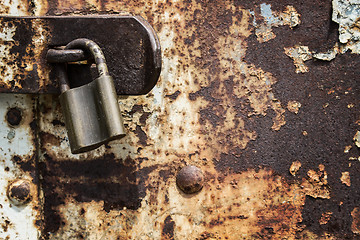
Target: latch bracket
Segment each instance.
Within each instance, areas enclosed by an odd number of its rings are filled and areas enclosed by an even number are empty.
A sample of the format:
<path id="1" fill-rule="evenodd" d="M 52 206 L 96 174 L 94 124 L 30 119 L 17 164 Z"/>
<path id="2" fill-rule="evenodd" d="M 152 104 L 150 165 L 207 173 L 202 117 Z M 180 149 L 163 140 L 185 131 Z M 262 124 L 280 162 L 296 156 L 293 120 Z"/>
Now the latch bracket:
<path id="1" fill-rule="evenodd" d="M 139 95 L 148 93 L 156 84 L 161 70 L 161 55 L 160 44 L 155 32 L 148 22 L 141 17 L 137 16 L 105 15 L 89 15 L 87 16 L 58 16 L 24 17 L 0 16 L 0 92 L 17 93 L 36 93 L 59 94 L 60 90 L 52 64 L 47 62 L 46 55 L 49 49 L 59 46 L 64 46 L 76 38 L 87 38 L 93 40 L 101 46 L 108 63 L 108 67 L 114 79 L 117 95 Z M 92 79 L 84 74 L 89 74 L 90 65 L 84 64 L 80 67 L 69 68 L 69 77 L 76 79 Z M 79 85 L 87 84 L 83 82 L 72 81 Z"/>

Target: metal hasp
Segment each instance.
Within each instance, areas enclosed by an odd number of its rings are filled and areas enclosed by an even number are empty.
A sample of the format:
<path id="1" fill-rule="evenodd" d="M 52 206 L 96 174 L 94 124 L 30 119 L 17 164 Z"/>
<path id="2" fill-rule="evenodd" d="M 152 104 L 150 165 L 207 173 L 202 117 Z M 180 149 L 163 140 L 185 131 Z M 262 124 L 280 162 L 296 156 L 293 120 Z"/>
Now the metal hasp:
<path id="1" fill-rule="evenodd" d="M 96 64 L 98 72 L 98 78 L 87 84 L 79 87 L 70 89 L 69 83 L 67 76 L 66 69 L 67 65 L 59 63 L 58 69 L 59 73 L 60 86 L 62 93 L 60 96 L 60 100 L 70 143 L 71 151 L 74 154 L 90 151 L 111 140 L 121 138 L 125 136 L 125 132 L 115 89 L 112 78 L 109 74 L 104 56 L 99 46 L 91 40 L 82 38 L 74 40 L 67 45 L 65 49 L 81 49 L 91 54 Z"/>
<path id="2" fill-rule="evenodd" d="M 44 16 L 38 17 L 0 16 L 0 23 L 3 28 L 8 30 L 11 34 L 0 41 L 0 48 L 7 52 L 8 67 L 0 73 L 0 92 L 17 93 L 36 93 L 61 94 L 59 83 L 54 80 L 57 76 L 50 59 L 46 59 L 46 55 L 49 49 L 53 49 L 58 46 L 64 46 L 75 39 L 82 38 L 90 39 L 100 45 L 108 62 L 108 67 L 114 79 L 115 90 L 118 95 L 140 95 L 148 93 L 156 84 L 161 70 L 161 53 L 159 41 L 155 32 L 148 22 L 139 16 L 101 15 L 89 15 L 85 16 Z M 69 78 L 71 87 L 77 87 L 89 83 L 91 78 L 89 64 L 73 65 L 68 67 Z M 82 52 L 78 50 L 73 50 L 65 56 L 72 58 L 82 56 Z M 62 60 L 55 56 L 55 62 Z"/>
<path id="3" fill-rule="evenodd" d="M 161 66 L 161 53 L 159 41 L 153 28 L 142 17 L 136 16 L 102 15 L 88 16 L 60 16 L 22 17 L 0 16 L 0 24 L 5 28 L 11 29 L 11 35 L 2 39 L 0 46 L 8 51 L 11 67 L 0 72 L 1 81 L 0 92 L 21 93 L 42 93 L 59 94 L 69 138 L 71 152 L 75 154 L 92 150 L 109 141 L 123 137 L 125 133 L 117 100 L 117 95 L 138 95 L 147 94 L 156 84 L 160 74 Z M 95 60 L 99 76 L 93 81 L 94 70 L 90 60 Z M 68 64 L 66 63 L 88 60 L 85 64 Z M 113 78 L 108 74 L 108 67 L 112 74 Z M 109 60 L 106 66 L 105 57 Z"/>

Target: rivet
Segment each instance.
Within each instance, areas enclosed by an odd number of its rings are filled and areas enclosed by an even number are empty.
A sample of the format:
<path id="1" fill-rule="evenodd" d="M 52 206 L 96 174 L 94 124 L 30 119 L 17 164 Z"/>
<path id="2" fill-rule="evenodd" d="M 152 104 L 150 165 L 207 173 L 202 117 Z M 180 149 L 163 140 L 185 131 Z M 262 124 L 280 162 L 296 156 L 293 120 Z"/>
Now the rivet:
<path id="1" fill-rule="evenodd" d="M 8 187 L 7 194 L 8 197 L 14 205 L 21 205 L 25 204 L 29 202 L 31 198 L 31 185 L 29 181 L 27 180 L 15 180 L 14 182 L 10 183 Z"/>
<path id="2" fill-rule="evenodd" d="M 190 166 L 186 166 L 179 171 L 176 177 L 176 183 L 177 185 L 184 193 L 189 194 L 195 193 L 200 191 L 203 187 L 204 180 L 204 176 L 202 172 L 199 168 L 195 166 L 189 165 Z"/>
<path id="3" fill-rule="evenodd" d="M 16 126 L 19 125 L 22 119 L 22 113 L 20 109 L 15 107 L 9 109 L 6 115 L 6 119 L 8 123 L 12 126 Z"/>

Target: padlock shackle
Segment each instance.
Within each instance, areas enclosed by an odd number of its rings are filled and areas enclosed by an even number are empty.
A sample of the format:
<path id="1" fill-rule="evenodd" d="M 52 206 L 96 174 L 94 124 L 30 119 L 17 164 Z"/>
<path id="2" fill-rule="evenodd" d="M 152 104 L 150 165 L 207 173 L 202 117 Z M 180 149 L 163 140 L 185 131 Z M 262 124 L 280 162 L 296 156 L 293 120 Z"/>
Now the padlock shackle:
<path id="1" fill-rule="evenodd" d="M 66 45 L 65 49 L 81 49 L 90 53 L 93 57 L 97 66 L 99 77 L 105 75 L 109 75 L 109 74 L 105 58 L 103 53 L 101 49 L 94 41 L 84 38 L 80 38 L 72 41 Z"/>

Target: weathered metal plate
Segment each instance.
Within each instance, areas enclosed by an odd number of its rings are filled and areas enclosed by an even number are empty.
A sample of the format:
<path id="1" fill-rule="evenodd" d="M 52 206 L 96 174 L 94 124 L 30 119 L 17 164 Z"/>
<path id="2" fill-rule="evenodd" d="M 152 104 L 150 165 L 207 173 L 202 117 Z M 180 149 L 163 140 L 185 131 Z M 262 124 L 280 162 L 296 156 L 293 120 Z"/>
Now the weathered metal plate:
<path id="1" fill-rule="evenodd" d="M 60 93 L 56 73 L 52 71 L 52 65 L 46 62 L 46 54 L 48 49 L 55 46 L 63 46 L 77 38 L 88 38 L 98 43 L 104 52 L 110 72 L 114 79 L 116 90 L 119 95 L 134 95 L 145 94 L 151 90 L 158 80 L 161 67 L 161 59 L 160 46 L 156 34 L 152 28 L 143 18 L 135 16 L 105 15 L 92 15 L 88 16 L 62 16 L 40 17 L 18 17 L 0 16 L 1 25 L 0 32 L 0 48 L 2 57 L 1 85 L 0 92 L 31 93 L 46 93 L 55 94 Z M 69 70 L 69 77 L 73 87 L 88 83 L 93 79 L 91 75 L 89 66 L 76 66 L 72 65 Z"/>
<path id="2" fill-rule="evenodd" d="M 44 207 L 44 219 L 41 238 L 50 239 L 255 239 L 358 239 L 360 232 L 360 150 L 360 107 L 358 17 L 360 5 L 352 1 L 301 1 L 265 0 L 261 2 L 249 1 L 169 1 L 50 0 L 18 5 L 30 14 L 57 14 L 125 11 L 146 18 L 158 33 L 163 51 L 163 71 L 159 82 L 147 96 L 118 98 L 124 114 L 127 137 L 86 154 L 75 156 L 70 153 L 63 121 L 57 96 L 41 95 L 35 105 L 30 98 L 26 101 L 37 109 L 38 142 L 32 144 L 39 154 L 39 170 Z M 204 171 L 204 187 L 198 194 L 185 195 L 176 185 L 176 175 L 184 165 L 195 165 Z M 14 0 L 9 12 L 18 6 Z"/>
<path id="3" fill-rule="evenodd" d="M 340 43 L 338 25 L 332 21 L 332 3 L 328 1 L 265 1 L 258 3 L 251 1 L 174 1 L 154 2 L 146 1 L 102 1 L 92 6 L 99 11 L 121 10 L 144 15 L 157 32 L 163 49 L 163 71 L 159 82 L 148 96 L 120 98 L 119 102 L 124 112 L 127 137 L 85 155 L 73 156 L 69 153 L 60 116 L 58 103 L 54 104 L 54 96 L 41 99 L 41 107 L 46 110 L 41 115 L 43 138 L 41 144 L 43 156 L 40 172 L 44 180 L 45 212 L 45 230 L 43 235 L 51 239 L 296 239 L 354 239 L 360 232 L 360 184 L 358 176 L 360 170 L 359 149 L 353 139 L 359 127 L 360 111 L 359 86 L 360 64 L 355 38 L 346 43 Z M 176 174 L 184 165 L 197 165 L 204 172 L 205 182 L 203 189 L 197 194 L 185 195 L 176 185 Z M 354 6 L 335 7 L 342 29 L 356 31 L 356 24 L 351 28 L 342 20 Z M 46 12 L 66 12 L 74 9 L 73 1 L 48 5 Z M 79 4 L 74 8 L 86 12 L 86 4 Z"/>

